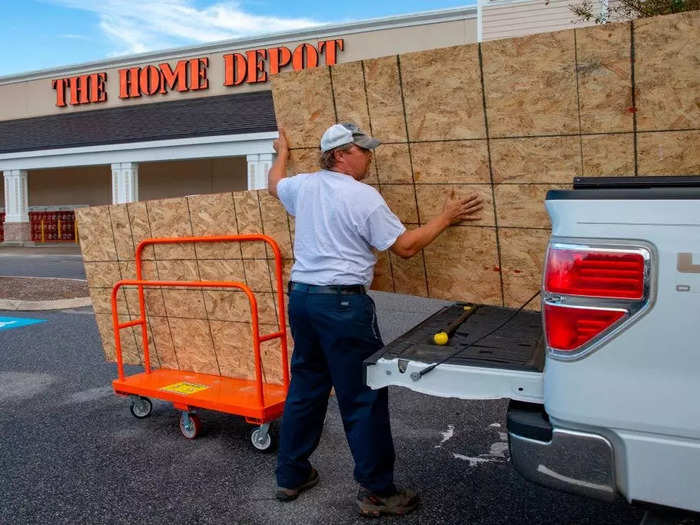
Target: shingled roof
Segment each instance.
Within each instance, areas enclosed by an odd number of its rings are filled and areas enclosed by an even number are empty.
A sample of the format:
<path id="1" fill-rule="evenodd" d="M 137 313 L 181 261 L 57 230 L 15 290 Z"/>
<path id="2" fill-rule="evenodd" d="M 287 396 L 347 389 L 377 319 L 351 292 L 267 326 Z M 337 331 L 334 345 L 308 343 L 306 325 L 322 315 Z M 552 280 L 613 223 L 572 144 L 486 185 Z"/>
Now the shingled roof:
<path id="1" fill-rule="evenodd" d="M 238 134 L 277 131 L 271 91 L 258 92 L 200 98 L 81 112 L 62 115 L 4 121 L 0 121 L 0 153 L 124 143 L 229 134 Z"/>

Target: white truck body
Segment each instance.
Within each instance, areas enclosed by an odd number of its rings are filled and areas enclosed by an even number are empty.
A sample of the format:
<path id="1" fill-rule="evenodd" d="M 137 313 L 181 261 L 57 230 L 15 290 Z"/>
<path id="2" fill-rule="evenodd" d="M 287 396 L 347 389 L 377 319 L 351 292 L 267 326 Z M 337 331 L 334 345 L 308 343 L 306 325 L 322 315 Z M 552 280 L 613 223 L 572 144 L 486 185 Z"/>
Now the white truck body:
<path id="1" fill-rule="evenodd" d="M 508 398 L 529 404 L 511 403 L 509 422 L 511 457 L 516 468 L 527 478 L 552 487 L 606 499 L 623 495 L 626 499 L 700 511 L 700 177 L 679 184 L 676 177 L 664 188 L 663 177 L 655 179 L 648 188 L 625 187 L 622 180 L 608 188 L 550 192 L 546 205 L 552 222 L 551 246 L 596 247 L 600 249 L 639 249 L 648 256 L 644 297 L 615 328 L 586 344 L 586 351 L 571 357 L 548 346 L 543 372 L 442 364 L 418 379 L 415 373 L 431 363 L 381 358 L 367 366 L 367 383 L 376 388 L 391 384 L 434 395 L 467 399 Z M 596 299 L 560 296 L 544 291 L 542 303 L 575 307 L 582 304 L 595 307 Z"/>

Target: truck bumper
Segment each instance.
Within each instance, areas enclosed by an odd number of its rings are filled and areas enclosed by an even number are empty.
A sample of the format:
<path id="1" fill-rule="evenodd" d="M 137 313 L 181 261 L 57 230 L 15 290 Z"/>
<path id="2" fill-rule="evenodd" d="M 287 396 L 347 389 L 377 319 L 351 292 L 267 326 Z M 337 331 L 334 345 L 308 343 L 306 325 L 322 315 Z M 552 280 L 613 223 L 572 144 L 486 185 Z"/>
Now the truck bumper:
<path id="1" fill-rule="evenodd" d="M 511 460 L 517 471 L 527 479 L 541 485 L 563 491 L 609 501 L 617 498 L 613 447 L 609 440 L 597 434 L 552 427 L 542 405 L 511 401 L 508 411 L 508 426 Z"/>

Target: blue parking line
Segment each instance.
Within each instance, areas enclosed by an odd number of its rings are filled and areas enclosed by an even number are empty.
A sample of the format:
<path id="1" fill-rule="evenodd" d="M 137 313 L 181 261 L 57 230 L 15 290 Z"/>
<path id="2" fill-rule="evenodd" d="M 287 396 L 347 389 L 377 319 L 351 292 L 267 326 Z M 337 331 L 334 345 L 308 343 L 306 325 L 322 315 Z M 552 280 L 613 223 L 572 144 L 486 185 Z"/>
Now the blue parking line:
<path id="1" fill-rule="evenodd" d="M 47 320 L 39 319 L 28 318 L 6 317 L 0 317 L 0 331 L 5 330 L 41 323 L 45 322 Z"/>

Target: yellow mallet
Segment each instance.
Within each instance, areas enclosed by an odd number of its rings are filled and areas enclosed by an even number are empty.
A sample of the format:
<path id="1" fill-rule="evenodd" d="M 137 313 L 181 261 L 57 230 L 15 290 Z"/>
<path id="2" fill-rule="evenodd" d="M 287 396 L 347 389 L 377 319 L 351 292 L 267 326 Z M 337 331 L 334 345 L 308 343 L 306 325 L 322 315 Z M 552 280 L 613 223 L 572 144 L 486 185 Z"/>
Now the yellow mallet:
<path id="1" fill-rule="evenodd" d="M 447 344 L 450 338 L 461 324 L 466 320 L 473 311 L 473 307 L 469 305 L 466 305 L 463 307 L 464 311 L 457 320 L 454 321 L 443 331 L 438 332 L 433 335 L 433 342 L 437 345 L 443 346 Z"/>

